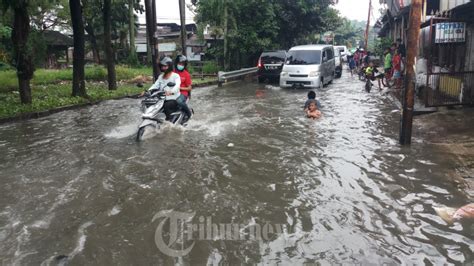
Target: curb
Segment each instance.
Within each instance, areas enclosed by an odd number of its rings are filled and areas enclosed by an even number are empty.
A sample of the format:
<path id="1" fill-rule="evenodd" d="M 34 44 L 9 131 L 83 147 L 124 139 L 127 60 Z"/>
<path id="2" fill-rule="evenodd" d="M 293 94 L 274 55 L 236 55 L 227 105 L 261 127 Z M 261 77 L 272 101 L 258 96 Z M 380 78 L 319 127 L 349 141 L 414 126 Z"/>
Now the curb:
<path id="1" fill-rule="evenodd" d="M 50 115 L 64 111 L 78 109 L 99 104 L 105 101 L 125 99 L 127 98 L 134 99 L 138 98 L 139 94 L 134 94 L 130 95 L 126 95 L 113 98 L 84 103 L 73 105 L 64 106 L 48 110 L 36 112 L 24 113 L 11 117 L 0 118 L 0 124 L 4 124 L 7 123 L 40 118 L 45 117 Z M 212 81 L 192 86 L 195 88 L 205 87 L 219 84 L 217 81 Z"/>
<path id="2" fill-rule="evenodd" d="M 438 108 L 436 107 L 418 107 L 413 110 L 413 116 L 419 116 L 421 115 L 433 113 L 438 111 Z M 398 99 L 393 93 L 394 92 L 390 91 L 387 93 L 388 97 L 397 108 L 401 110 L 404 108 Z"/>

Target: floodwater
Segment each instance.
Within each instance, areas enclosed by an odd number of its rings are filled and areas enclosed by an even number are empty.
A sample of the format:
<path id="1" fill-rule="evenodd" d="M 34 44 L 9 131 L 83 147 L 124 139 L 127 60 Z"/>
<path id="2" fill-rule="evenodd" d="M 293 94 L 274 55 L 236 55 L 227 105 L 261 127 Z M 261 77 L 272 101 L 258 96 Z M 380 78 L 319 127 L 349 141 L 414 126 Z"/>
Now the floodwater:
<path id="1" fill-rule="evenodd" d="M 85 265 L 218 264 L 301 264 L 305 263 L 378 265 L 385 264 L 456 264 L 473 262 L 473 225 L 465 222 L 448 226 L 434 213 L 433 206 L 443 205 L 457 207 L 467 203 L 468 199 L 448 177 L 455 161 L 421 139 L 414 139 L 411 149 L 397 145 L 399 113 L 387 99 L 375 89 L 369 95 L 363 91 L 364 84 L 346 74 L 317 94 L 322 104 L 323 117 L 317 121 L 307 120 L 301 112 L 307 89 L 287 90 L 272 86 L 252 83 L 235 83 L 222 88 L 212 87 L 196 89 L 193 94 L 194 118 L 186 128 L 166 126 L 142 143 L 135 142 L 134 135 L 139 123 L 139 101 L 134 99 L 109 101 L 96 106 L 64 112 L 40 119 L 0 125 L 0 260 L 1 264 Z M 241 239 L 214 237 L 203 239 L 199 231 L 186 240 L 183 230 L 178 228 L 178 239 L 172 235 L 167 219 L 153 216 L 161 211 L 173 211 L 195 215 L 182 223 L 199 225 L 210 219 L 215 223 L 244 225 Z M 264 239 L 252 239 L 245 229 L 267 225 L 284 227 Z M 161 223 L 165 246 L 175 250 L 193 248 L 181 257 L 172 257 L 159 249 L 155 239 Z"/>

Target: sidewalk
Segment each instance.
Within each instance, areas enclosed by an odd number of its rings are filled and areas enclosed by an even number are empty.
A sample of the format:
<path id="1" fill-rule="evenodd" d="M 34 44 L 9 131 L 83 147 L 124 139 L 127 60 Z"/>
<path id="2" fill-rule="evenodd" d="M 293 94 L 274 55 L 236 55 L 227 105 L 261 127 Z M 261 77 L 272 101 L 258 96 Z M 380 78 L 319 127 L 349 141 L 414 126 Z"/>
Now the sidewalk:
<path id="1" fill-rule="evenodd" d="M 453 171 L 450 177 L 460 188 L 464 190 L 469 197 L 474 201 L 474 108 L 464 107 L 466 108 L 450 109 L 443 107 L 439 107 L 438 112 L 421 116 L 415 117 L 414 121 L 413 130 L 414 137 L 420 138 L 429 143 L 438 147 L 444 153 L 451 155 L 456 163 L 453 167 Z"/>

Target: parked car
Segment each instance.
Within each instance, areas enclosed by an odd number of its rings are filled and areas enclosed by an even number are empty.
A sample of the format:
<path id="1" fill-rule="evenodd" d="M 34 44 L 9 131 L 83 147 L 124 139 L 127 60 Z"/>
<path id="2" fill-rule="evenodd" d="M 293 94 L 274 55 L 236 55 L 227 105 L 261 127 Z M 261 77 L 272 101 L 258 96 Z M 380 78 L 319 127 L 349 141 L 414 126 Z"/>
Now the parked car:
<path id="1" fill-rule="evenodd" d="M 312 88 L 317 87 L 322 88 L 323 86 L 332 82 L 334 78 L 335 70 L 335 66 L 334 49 L 332 45 L 304 45 L 302 46 L 296 46 L 290 49 L 287 54 L 287 58 L 280 75 L 280 87 L 292 87 L 299 86 Z"/>
<path id="2" fill-rule="evenodd" d="M 258 61 L 258 74 L 257 72 L 259 82 L 263 82 L 267 80 L 274 81 L 278 81 L 284 63 L 286 58 L 286 51 L 267 51 L 262 53 Z"/>
<path id="3" fill-rule="evenodd" d="M 337 50 L 341 52 L 341 57 L 343 61 L 343 62 L 347 62 L 347 56 L 351 54 L 350 53 L 347 47 L 348 46 L 334 46 L 335 50 L 337 51 Z"/>
<path id="4" fill-rule="evenodd" d="M 343 66 L 341 50 L 334 48 L 335 67 L 335 76 L 336 78 L 340 78 L 342 76 L 342 72 Z"/>

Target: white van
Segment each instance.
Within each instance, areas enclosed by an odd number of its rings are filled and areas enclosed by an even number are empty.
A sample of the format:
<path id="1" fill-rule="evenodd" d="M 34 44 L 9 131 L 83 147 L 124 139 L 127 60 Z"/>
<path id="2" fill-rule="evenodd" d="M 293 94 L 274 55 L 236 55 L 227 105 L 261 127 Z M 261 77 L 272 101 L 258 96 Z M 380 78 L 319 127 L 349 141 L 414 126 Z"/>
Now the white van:
<path id="1" fill-rule="evenodd" d="M 330 83 L 334 80 L 335 69 L 334 48 L 330 45 L 305 45 L 292 47 L 288 52 L 287 57 L 280 76 L 280 87 L 294 87 L 299 86 L 312 88 L 317 87 L 321 88 L 325 85 Z"/>
<path id="2" fill-rule="evenodd" d="M 334 46 L 334 48 L 337 54 L 337 51 L 340 51 L 342 58 L 343 61 L 346 62 L 347 62 L 347 57 L 349 54 L 349 52 L 347 46 Z"/>

